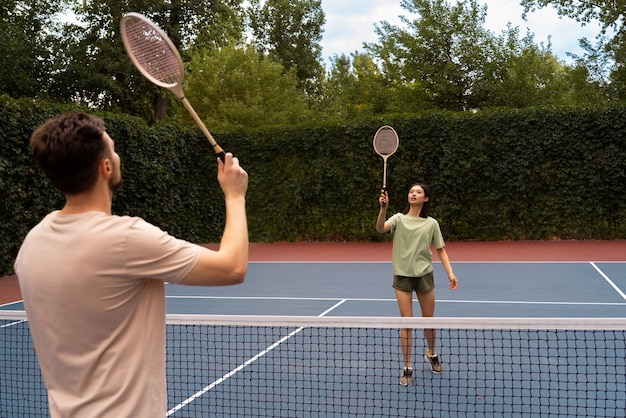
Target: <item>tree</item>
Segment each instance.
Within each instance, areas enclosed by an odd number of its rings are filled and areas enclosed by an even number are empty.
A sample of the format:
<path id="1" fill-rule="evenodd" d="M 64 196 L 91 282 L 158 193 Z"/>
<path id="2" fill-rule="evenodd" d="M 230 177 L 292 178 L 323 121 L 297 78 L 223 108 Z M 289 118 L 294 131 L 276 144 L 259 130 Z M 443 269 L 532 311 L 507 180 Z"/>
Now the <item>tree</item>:
<path id="1" fill-rule="evenodd" d="M 211 47 L 221 46 L 233 38 L 240 39 L 242 35 L 243 19 L 240 8 L 241 0 L 224 0 L 213 2 L 202 0 L 115 0 L 92 0 L 75 3 L 74 10 L 79 21 L 66 25 L 64 33 L 68 52 L 61 57 L 55 77 L 54 95 L 57 99 L 63 101 L 77 101 L 106 110 L 119 111 L 141 116 L 150 121 L 165 119 L 167 115 L 167 103 L 173 96 L 146 81 L 134 67 L 124 51 L 119 33 L 119 23 L 122 15 L 130 11 L 139 11 L 157 23 L 168 35 L 186 58 L 186 51 L 195 47 L 201 42 Z"/>
<path id="2" fill-rule="evenodd" d="M 408 112 L 417 109 L 423 108 L 424 100 L 418 101 L 410 85 L 391 82 L 380 69 L 371 53 L 362 53 L 354 52 L 351 56 L 343 55 L 333 57 L 331 61 L 331 68 L 324 84 L 324 96 L 318 111 L 327 118 L 350 119 L 357 117 L 364 117 L 387 113 Z M 407 103 L 411 103 L 408 108 L 406 107 Z M 406 95 L 411 97 L 405 99 Z"/>
<path id="3" fill-rule="evenodd" d="M 265 126 L 293 124 L 302 121 L 308 113 L 302 94 L 298 89 L 295 69 L 285 72 L 283 66 L 266 59 L 260 59 L 258 53 L 251 47 L 239 47 L 231 45 L 216 49 L 198 50 L 194 52 L 188 65 L 189 72 L 185 88 L 187 97 L 208 127 L 213 130 L 231 131 L 246 128 L 257 128 Z"/>
<path id="4" fill-rule="evenodd" d="M 553 6 L 557 11 L 559 15 L 570 17 L 582 23 L 588 23 L 594 20 L 599 20 L 605 29 L 613 26 L 619 33 L 624 25 L 624 5 L 623 1 L 607 0 L 597 0 L 593 1 L 585 0 L 520 0 L 520 4 L 524 7 L 524 16 L 528 13 L 547 6 Z"/>
<path id="5" fill-rule="evenodd" d="M 444 0 L 402 0 L 401 7 L 418 16 L 412 21 L 402 16 L 402 21 L 409 26 L 406 29 L 383 22 L 375 28 L 379 38 L 379 44 L 366 44 L 366 48 L 379 58 L 386 76 L 401 83 L 418 87 L 420 96 L 427 95 L 433 107 L 452 110 L 463 110 L 479 106 L 475 99 L 476 83 L 485 77 L 485 67 L 491 60 L 495 44 L 495 36 L 484 28 L 486 6 L 479 7 L 475 0 L 471 0 L 451 5 Z"/>
<path id="6" fill-rule="evenodd" d="M 520 0 L 520 4 L 524 7 L 524 17 L 527 13 L 549 6 L 554 7 L 559 15 L 571 18 L 584 25 L 593 21 L 598 21 L 601 25 L 600 33 L 596 37 L 598 43 L 594 46 L 585 38 L 578 40 L 585 53 L 583 57 L 575 57 L 578 66 L 584 65 L 588 66 L 588 75 L 592 83 L 597 83 L 621 99 L 626 98 L 626 10 L 624 1 L 606 0 L 589 1 L 585 0 Z M 613 65 L 607 65 L 610 61 Z M 609 80 L 611 85 L 606 84 Z"/>
<path id="7" fill-rule="evenodd" d="M 480 95 L 485 107 L 495 107 L 502 106 L 520 108 L 532 106 L 563 105 L 571 105 L 588 104 L 599 101 L 602 96 L 599 87 L 588 82 L 587 78 L 581 78 L 586 72 L 578 66 L 573 68 L 558 61 L 550 50 L 550 45 L 546 46 L 535 44 L 533 34 L 529 32 L 523 37 L 519 37 L 519 28 L 513 28 L 509 25 L 498 40 L 497 47 L 494 53 L 499 54 L 498 58 L 492 61 L 487 72 L 493 76 L 480 84 Z M 585 91 L 583 95 L 576 93 Z"/>
<path id="8" fill-rule="evenodd" d="M 378 44 L 366 44 L 366 48 L 378 59 L 387 85 L 394 88 L 387 91 L 394 96 L 392 108 L 402 111 L 414 111 L 422 109 L 443 109 L 456 111 L 500 106 L 517 107 L 572 104 L 573 100 L 582 98 L 573 93 L 573 89 L 594 93 L 587 96 L 587 102 L 597 100 L 602 97 L 598 86 L 588 82 L 582 83 L 580 70 L 575 71 L 557 60 L 550 50 L 551 45 L 536 45 L 532 32 L 520 37 L 519 28 L 509 26 L 498 36 L 484 27 L 487 10 L 486 6 L 479 6 L 476 0 L 466 0 L 451 4 L 444 0 L 402 0 L 401 6 L 415 15 L 415 19 L 401 18 L 407 27 L 399 27 L 383 22 L 375 28 L 380 40 Z"/>
<path id="9" fill-rule="evenodd" d="M 59 44 L 60 25 L 56 15 L 64 10 L 63 0 L 4 0 L 0 5 L 0 55 L 2 59 L 0 67 L 0 92 L 16 97 L 46 97 L 50 81 L 49 77 L 55 49 Z"/>
<path id="10" fill-rule="evenodd" d="M 295 69 L 299 88 L 309 95 L 315 96 L 318 91 L 318 82 L 323 73 L 323 67 L 321 63 L 321 47 L 319 43 L 322 38 L 323 28 L 325 17 L 320 0 L 265 0 L 262 5 L 260 0 L 251 0 L 249 11 L 250 26 L 254 37 L 255 45 L 262 55 L 268 54 L 270 58 L 282 64 L 286 72 Z"/>

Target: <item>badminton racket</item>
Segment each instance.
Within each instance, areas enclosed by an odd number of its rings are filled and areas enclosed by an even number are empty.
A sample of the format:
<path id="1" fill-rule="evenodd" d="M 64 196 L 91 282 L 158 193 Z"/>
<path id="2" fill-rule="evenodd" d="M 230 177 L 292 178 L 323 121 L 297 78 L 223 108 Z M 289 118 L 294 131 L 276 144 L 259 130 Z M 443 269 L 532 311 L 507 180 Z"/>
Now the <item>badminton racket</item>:
<path id="1" fill-rule="evenodd" d="M 217 143 L 184 95 L 182 84 L 184 77 L 184 66 L 178 50 L 164 31 L 156 24 L 141 14 L 132 12 L 123 16 L 120 23 L 121 34 L 124 46 L 132 62 L 143 75 L 154 84 L 172 91 L 181 101 L 210 143 L 218 157 L 224 162 L 225 152 Z"/>
<path id="2" fill-rule="evenodd" d="M 395 130 L 390 126 L 383 126 L 379 128 L 374 136 L 373 145 L 375 152 L 383 158 L 383 174 L 382 189 L 387 192 L 387 159 L 396 152 L 399 145 L 399 139 Z"/>

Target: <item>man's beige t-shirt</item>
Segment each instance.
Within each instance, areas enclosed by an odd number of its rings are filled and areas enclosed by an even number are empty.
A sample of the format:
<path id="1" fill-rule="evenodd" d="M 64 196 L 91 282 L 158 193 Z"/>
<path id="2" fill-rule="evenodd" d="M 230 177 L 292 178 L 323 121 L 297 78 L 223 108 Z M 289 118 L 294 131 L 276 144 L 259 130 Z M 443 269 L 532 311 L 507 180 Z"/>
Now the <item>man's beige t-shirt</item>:
<path id="1" fill-rule="evenodd" d="M 111 216 L 98 211 L 66 216 L 53 211 L 29 232 L 17 256 L 15 266 L 34 343 L 46 387 L 52 417 L 162 417 L 166 415 L 167 405 L 165 374 L 165 281 L 178 282 L 185 278 L 195 265 L 201 252 L 198 246 L 177 239 L 139 218 Z"/>

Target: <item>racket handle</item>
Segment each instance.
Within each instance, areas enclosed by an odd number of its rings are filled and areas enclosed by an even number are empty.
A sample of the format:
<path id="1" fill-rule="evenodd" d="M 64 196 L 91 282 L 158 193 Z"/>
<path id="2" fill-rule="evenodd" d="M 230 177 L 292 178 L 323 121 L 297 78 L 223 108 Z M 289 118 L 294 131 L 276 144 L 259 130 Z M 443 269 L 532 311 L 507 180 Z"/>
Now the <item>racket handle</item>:
<path id="1" fill-rule="evenodd" d="M 217 156 L 218 157 L 219 157 L 222 162 L 225 162 L 225 151 L 217 144 L 216 144 L 212 146 Z"/>
<path id="2" fill-rule="evenodd" d="M 386 195 L 387 191 L 386 181 L 387 179 L 387 157 L 383 157 L 383 175 L 382 190 Z M 386 207 L 386 204 L 382 204 L 382 207 Z"/>

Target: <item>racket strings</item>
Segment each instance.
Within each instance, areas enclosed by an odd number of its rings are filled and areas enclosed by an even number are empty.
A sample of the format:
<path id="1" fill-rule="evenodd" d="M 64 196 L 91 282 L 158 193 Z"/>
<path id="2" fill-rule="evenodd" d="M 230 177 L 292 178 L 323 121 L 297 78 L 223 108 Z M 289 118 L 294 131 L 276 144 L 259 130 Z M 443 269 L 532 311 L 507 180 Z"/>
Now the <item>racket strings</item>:
<path id="1" fill-rule="evenodd" d="M 170 45 L 159 32 L 146 22 L 136 18 L 130 18 L 125 21 L 124 28 L 129 48 L 129 52 L 134 58 L 138 66 L 153 78 L 161 83 L 173 85 L 179 84 L 183 78 L 183 68 L 176 52 L 172 49 Z"/>
<path id="2" fill-rule="evenodd" d="M 378 154 L 388 156 L 393 154 L 397 150 L 398 144 L 398 139 L 394 132 L 390 130 L 382 131 L 377 134 L 374 140 L 374 146 L 375 150 Z"/>

